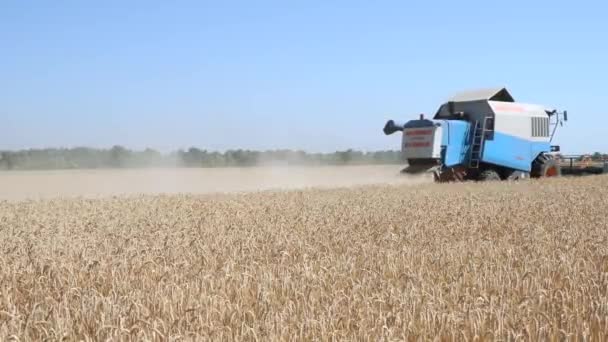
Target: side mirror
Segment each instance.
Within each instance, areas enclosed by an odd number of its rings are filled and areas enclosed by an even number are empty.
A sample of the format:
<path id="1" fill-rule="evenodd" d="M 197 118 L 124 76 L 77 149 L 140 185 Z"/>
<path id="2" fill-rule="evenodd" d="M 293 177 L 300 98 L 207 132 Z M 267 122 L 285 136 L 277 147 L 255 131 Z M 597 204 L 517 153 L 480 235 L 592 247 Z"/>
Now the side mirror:
<path id="1" fill-rule="evenodd" d="M 567 111 L 565 110 L 563 113 L 564 121 L 567 121 L 568 119 Z"/>

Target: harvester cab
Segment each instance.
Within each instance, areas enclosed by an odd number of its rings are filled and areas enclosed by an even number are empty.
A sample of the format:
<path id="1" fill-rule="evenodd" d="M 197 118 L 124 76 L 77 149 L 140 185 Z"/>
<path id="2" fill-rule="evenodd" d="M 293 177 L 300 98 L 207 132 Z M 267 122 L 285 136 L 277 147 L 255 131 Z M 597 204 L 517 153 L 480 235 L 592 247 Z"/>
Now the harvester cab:
<path id="1" fill-rule="evenodd" d="M 431 120 L 422 115 L 417 119 L 402 123 L 389 120 L 383 129 L 386 135 L 402 132 L 401 152 L 407 166 L 402 172 L 415 174 L 427 172 L 433 172 L 436 181 L 491 180 L 500 180 L 557 176 L 561 174 L 560 164 L 553 158 L 552 153 L 559 151 L 559 147 L 551 145 L 556 130 L 567 118 L 567 112 L 561 112 L 538 105 L 516 102 L 506 88 L 500 88 L 463 92 L 454 96 L 440 106 Z"/>

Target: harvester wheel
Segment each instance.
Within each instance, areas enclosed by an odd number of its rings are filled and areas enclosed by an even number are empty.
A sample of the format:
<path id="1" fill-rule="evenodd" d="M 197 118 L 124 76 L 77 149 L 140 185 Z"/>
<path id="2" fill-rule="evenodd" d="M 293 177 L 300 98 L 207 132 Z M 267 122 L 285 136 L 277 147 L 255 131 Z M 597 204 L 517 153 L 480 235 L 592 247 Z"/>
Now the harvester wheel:
<path id="1" fill-rule="evenodd" d="M 551 157 L 546 155 L 540 155 L 535 161 L 533 165 L 532 176 L 536 178 L 557 177 L 561 176 L 561 167 L 558 161 Z"/>
<path id="2" fill-rule="evenodd" d="M 506 180 L 511 181 L 517 181 L 526 179 L 530 178 L 530 174 L 527 172 L 512 170 L 505 178 Z"/>
<path id="3" fill-rule="evenodd" d="M 493 169 L 486 169 L 480 173 L 478 179 L 481 181 L 500 181 L 501 179 L 500 174 L 499 176 L 498 172 Z"/>
<path id="4" fill-rule="evenodd" d="M 465 181 L 466 177 L 466 171 L 461 167 L 456 167 L 452 168 L 448 168 L 443 170 L 439 169 L 434 171 L 434 178 L 435 182 L 441 183 L 450 182 L 460 182 Z"/>

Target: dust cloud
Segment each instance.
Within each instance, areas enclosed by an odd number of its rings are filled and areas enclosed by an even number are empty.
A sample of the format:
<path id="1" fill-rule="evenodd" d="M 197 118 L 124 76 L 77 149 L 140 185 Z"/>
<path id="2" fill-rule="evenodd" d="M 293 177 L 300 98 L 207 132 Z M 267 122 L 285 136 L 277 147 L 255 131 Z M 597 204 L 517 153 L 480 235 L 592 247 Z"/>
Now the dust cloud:
<path id="1" fill-rule="evenodd" d="M 400 165 L 364 166 L 340 166 L 292 167 L 278 164 L 274 165 L 246 168 L 229 168 L 207 169 L 200 168 L 102 170 L 81 170 L 4 172 L 0 173 L 0 200 L 14 200 L 80 197 L 93 198 L 120 195 L 155 194 L 195 194 L 226 193 L 313 188 L 331 188 L 378 184 L 413 184 L 431 182 L 428 176 L 407 176 L 400 173 Z"/>

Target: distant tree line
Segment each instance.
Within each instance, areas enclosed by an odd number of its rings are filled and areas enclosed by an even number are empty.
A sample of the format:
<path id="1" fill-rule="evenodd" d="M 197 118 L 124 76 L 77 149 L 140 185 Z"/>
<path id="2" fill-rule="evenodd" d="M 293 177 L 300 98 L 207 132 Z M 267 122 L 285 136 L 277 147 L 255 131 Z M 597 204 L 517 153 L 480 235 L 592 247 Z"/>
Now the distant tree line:
<path id="1" fill-rule="evenodd" d="M 352 150 L 340 151 L 329 153 L 308 153 L 303 151 L 283 150 L 258 151 L 244 150 L 229 150 L 225 152 L 216 152 L 204 150 L 193 147 L 186 150 L 179 150 L 165 154 L 153 149 L 134 151 L 121 146 L 115 146 L 108 149 L 99 149 L 82 147 L 65 149 L 52 148 L 44 149 L 33 149 L 14 151 L 0 151 L 0 170 L 37 170 L 70 169 L 129 168 L 156 167 L 243 167 L 260 166 L 273 164 L 306 166 L 319 165 L 395 164 L 402 163 L 400 151 L 386 151 L 364 152 Z"/>

